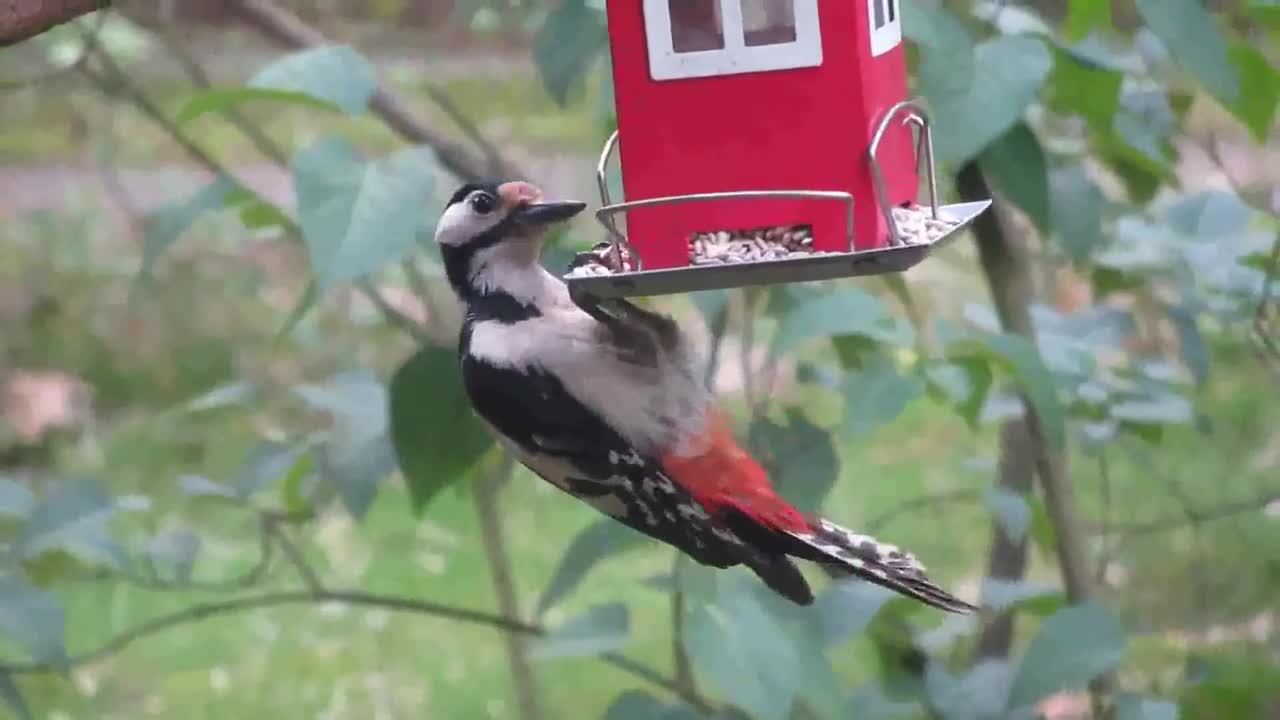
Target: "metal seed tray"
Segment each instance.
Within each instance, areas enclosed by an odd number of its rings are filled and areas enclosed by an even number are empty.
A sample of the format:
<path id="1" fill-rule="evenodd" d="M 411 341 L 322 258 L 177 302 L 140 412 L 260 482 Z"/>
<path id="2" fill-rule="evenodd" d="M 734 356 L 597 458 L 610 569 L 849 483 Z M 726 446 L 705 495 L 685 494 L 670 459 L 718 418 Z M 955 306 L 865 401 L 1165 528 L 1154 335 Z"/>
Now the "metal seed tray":
<path id="1" fill-rule="evenodd" d="M 955 224 L 948 233 L 930 243 L 897 245 L 878 249 L 843 253 L 831 253 L 807 257 L 716 265 L 705 265 L 589 276 L 563 277 L 571 287 L 601 298 L 614 297 L 651 296 L 750 286 L 817 281 L 902 272 L 914 266 L 940 248 L 945 246 L 991 205 L 991 200 L 937 206 L 937 217 Z"/>

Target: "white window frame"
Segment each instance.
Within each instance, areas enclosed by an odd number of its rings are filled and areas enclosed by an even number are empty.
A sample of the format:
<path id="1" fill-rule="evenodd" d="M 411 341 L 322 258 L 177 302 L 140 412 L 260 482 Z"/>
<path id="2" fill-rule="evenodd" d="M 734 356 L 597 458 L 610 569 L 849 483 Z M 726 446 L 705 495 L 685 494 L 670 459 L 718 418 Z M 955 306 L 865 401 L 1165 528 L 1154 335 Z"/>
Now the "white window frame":
<path id="1" fill-rule="evenodd" d="M 900 45 L 902 40 L 902 8 L 899 0 L 865 0 L 868 12 L 868 26 L 870 33 L 870 48 L 872 58 L 881 55 Z M 885 16 L 888 20 L 884 26 L 876 28 L 876 6 L 881 6 Z"/>
<path id="2" fill-rule="evenodd" d="M 674 51 L 668 0 L 644 0 L 643 10 L 651 77 L 657 81 L 812 67 L 822 65 L 822 40 L 818 12 L 818 0 L 793 0 L 796 38 L 789 43 L 753 46 L 746 46 L 741 0 L 719 0 L 725 48 L 704 51 L 678 52 Z"/>

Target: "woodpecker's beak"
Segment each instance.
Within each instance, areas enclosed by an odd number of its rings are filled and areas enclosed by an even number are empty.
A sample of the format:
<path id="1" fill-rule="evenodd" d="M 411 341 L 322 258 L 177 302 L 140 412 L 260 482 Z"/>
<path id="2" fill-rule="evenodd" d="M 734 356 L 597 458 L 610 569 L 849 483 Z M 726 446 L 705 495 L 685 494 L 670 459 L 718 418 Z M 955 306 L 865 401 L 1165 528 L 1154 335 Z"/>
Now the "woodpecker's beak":
<path id="1" fill-rule="evenodd" d="M 585 209 L 586 204 L 582 202 L 562 201 L 564 202 L 538 202 L 523 204 L 516 208 L 512 213 L 512 219 L 517 223 L 526 227 L 537 227 L 546 226 L 567 220 L 575 216 Z"/>

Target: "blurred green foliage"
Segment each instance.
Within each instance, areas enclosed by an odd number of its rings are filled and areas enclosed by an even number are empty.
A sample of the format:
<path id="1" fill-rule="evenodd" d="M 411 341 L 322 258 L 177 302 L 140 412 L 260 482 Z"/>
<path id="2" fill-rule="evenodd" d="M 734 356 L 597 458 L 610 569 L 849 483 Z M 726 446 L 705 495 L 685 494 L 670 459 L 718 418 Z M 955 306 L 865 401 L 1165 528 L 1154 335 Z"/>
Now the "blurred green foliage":
<path id="1" fill-rule="evenodd" d="M 1083 278 L 1086 303 L 1034 302 L 1035 338 L 1005 333 L 975 286 L 969 254 L 957 250 L 958 282 L 940 268 L 912 271 L 894 292 L 848 281 L 759 290 L 749 315 L 743 292 L 664 300 L 692 325 L 725 329 L 722 366 L 765 377 L 729 350 L 755 351 L 785 387 L 762 405 L 734 389 L 725 398 L 788 499 L 913 548 L 940 580 L 1020 619 L 1010 658 L 972 657 L 982 618 L 945 618 L 857 582 L 826 582 L 812 608 L 786 606 L 746 574 L 671 563 L 669 552 L 567 500 L 520 469 L 502 497 L 517 589 L 541 629 L 528 658 L 557 717 L 1028 719 L 1045 699 L 1117 669 L 1116 718 L 1263 718 L 1277 706 L 1275 600 L 1280 581 L 1276 503 L 1274 374 L 1250 352 L 1253 314 L 1280 285 L 1266 272 L 1280 229 L 1269 195 L 1248 187 L 1187 191 L 1179 174 L 1179 141 L 1195 137 L 1202 114 L 1260 145 L 1271 139 L 1280 80 L 1272 3 L 1253 0 L 1215 17 L 1196 0 L 1136 1 L 1133 22 L 1113 26 L 1111 2 L 1074 0 L 1057 21 L 1019 4 L 903 2 L 914 88 L 930 105 L 943 170 L 973 161 L 1040 235 L 1036 267 Z M 226 172 L 141 218 L 133 246 L 103 238 L 93 209 L 27 213 L 0 227 L 0 280 L 37 298 L 19 317 L 0 316 L 0 368 L 56 367 L 96 390 L 93 423 L 54 443 L 41 462 L 0 468 L 0 522 L 7 563 L 0 578 L 0 696 L 18 715 L 243 717 L 515 716 L 500 644 L 490 630 L 423 614 L 391 615 L 398 597 L 482 611 L 490 605 L 487 539 L 466 497 L 476 474 L 492 471 L 493 446 L 464 405 L 452 351 L 454 310 L 429 241 L 435 210 L 453 184 L 430 148 L 406 146 L 369 114 L 377 62 L 352 46 L 338 44 L 274 57 L 242 82 L 205 89 L 152 84 L 174 132 L 199 141 Z M 513 149 L 568 153 L 588 179 L 598 144 L 613 128 L 603 3 L 457 3 L 453 20 L 478 31 L 525 30 L 535 74 L 390 81 L 415 101 L 435 86 Z M 1030 398 L 1053 444 L 1065 448 L 1103 592 L 1093 602 L 1070 606 L 1056 587 L 1055 535 L 1040 495 L 990 489 L 995 426 L 1022 413 L 1019 392 Z M 225 594 L 306 589 L 312 571 L 326 591 L 359 587 L 387 601 L 368 610 L 337 605 L 220 615 L 116 649 L 112 640 L 156 617 L 218 602 Z M 226 114 L 241 112 L 284 149 L 293 203 L 279 203 L 232 178 L 251 148 Z M 70 112 L 92 118 L 99 105 L 24 89 L 29 130 L 0 152 L 29 161 L 80 150 L 40 140 Z M 702 702 L 609 668 L 611 652 L 666 668 L 676 642 L 687 655 Z M 1023 580 L 984 578 L 980 560 L 994 532 L 1032 544 L 1033 568 Z M 162 129 L 134 125 L 96 140 L 115 162 L 156 162 Z M 134 68 L 160 53 L 144 29 L 115 20 L 105 26 L 101 49 Z M 434 345 L 398 332 L 360 290 L 394 291 L 424 317 Z M 59 31 L 39 40 L 58 64 L 77 57 L 75 36 Z M 591 242 L 579 224 L 555 250 Z M 422 116 L 445 126 L 440 107 Z"/>

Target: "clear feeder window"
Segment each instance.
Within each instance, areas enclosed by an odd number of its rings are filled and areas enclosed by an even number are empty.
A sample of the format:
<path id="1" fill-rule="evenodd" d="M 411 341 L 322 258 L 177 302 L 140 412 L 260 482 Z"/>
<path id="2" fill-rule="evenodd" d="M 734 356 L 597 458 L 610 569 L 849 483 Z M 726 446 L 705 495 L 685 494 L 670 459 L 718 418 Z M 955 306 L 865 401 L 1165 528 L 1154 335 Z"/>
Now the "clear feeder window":
<path id="1" fill-rule="evenodd" d="M 796 42 L 795 0 L 740 0 L 744 28 L 745 44 L 750 47 L 781 44 Z"/>
<path id="2" fill-rule="evenodd" d="M 644 0 L 643 6 L 651 75 L 655 81 L 812 67 L 822 64 L 822 43 L 818 14 L 818 0 Z"/>
<path id="3" fill-rule="evenodd" d="M 889 51 L 900 44 L 902 35 L 899 0 L 868 0 L 871 54 L 877 56 Z"/>
<path id="4" fill-rule="evenodd" d="M 678 53 L 696 52 L 721 49 L 725 47 L 724 32 L 719 0 L 667 0 L 668 11 L 671 22 L 671 31 L 673 50 Z"/>

